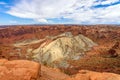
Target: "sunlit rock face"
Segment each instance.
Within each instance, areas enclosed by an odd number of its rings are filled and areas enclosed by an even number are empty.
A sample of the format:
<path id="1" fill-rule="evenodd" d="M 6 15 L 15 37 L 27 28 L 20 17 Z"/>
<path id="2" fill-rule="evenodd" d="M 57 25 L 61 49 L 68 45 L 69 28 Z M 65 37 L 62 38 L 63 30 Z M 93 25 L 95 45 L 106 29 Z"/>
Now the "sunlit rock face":
<path id="1" fill-rule="evenodd" d="M 90 71 L 84 70 L 80 70 L 82 71 L 78 71 L 80 72 L 75 75 L 71 77 L 73 78 L 64 79 L 67 80 L 120 80 L 120 75 L 112 73 L 102 72 L 103 73 Z"/>
<path id="2" fill-rule="evenodd" d="M 40 47 L 32 51 L 34 52 L 31 53 L 34 53 L 33 58 L 35 60 L 48 65 L 52 65 L 50 64 L 56 61 L 60 61 L 72 59 L 72 60 L 76 60 L 83 56 L 84 54 L 85 56 L 85 51 L 87 51 L 91 49 L 92 47 L 98 45 L 95 43 L 90 39 L 80 34 L 76 36 L 72 35 L 71 32 L 67 32 L 65 33 L 64 33 L 60 35 L 52 37 L 47 37 L 48 40 L 46 42 L 42 43 Z"/>
<path id="3" fill-rule="evenodd" d="M 105 72 L 98 72 L 86 70 L 79 70 L 77 74 L 71 75 L 66 75 L 66 74 L 61 72 L 59 69 L 55 68 L 48 67 L 44 66 L 42 66 L 41 69 L 41 75 L 40 80 L 120 80 L 120 75 L 118 74 L 111 73 Z"/>
<path id="4" fill-rule="evenodd" d="M 40 64 L 32 61 L 24 60 L 17 60 L 9 61 L 5 59 L 0 59 L 0 80 L 35 80 L 39 78 L 40 74 Z"/>

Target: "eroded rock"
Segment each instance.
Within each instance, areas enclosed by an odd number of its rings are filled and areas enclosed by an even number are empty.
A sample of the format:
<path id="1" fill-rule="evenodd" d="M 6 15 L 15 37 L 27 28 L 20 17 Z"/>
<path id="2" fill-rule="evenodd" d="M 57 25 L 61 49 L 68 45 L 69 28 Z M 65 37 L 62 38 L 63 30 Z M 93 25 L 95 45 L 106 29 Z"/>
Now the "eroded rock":
<path id="1" fill-rule="evenodd" d="M 0 80 L 35 80 L 39 77 L 40 73 L 39 75 L 40 71 L 40 64 L 38 63 L 26 60 L 17 60 L 9 61 L 5 59 L 1 59 L 0 62 Z"/>
<path id="2" fill-rule="evenodd" d="M 37 61 L 41 62 L 45 64 L 51 65 L 51 63 L 55 62 L 53 61 L 58 61 L 71 59 L 75 60 L 80 58 L 80 57 L 84 55 L 84 52 L 89 50 L 94 46 L 97 44 L 95 43 L 90 39 L 80 34 L 76 36 L 72 35 L 73 34 L 69 32 L 65 32 L 67 33 L 64 33 L 60 35 L 49 38 L 46 42 L 42 43 L 41 46 L 33 51 L 34 55 L 33 54 L 33 59 Z"/>
<path id="3" fill-rule="evenodd" d="M 67 80 L 120 80 L 120 75 L 111 73 L 101 72 L 103 73 L 90 71 L 85 70 L 81 70 L 80 72 L 79 70 L 79 73 L 75 75 L 72 76 L 72 78 L 64 79 Z"/>

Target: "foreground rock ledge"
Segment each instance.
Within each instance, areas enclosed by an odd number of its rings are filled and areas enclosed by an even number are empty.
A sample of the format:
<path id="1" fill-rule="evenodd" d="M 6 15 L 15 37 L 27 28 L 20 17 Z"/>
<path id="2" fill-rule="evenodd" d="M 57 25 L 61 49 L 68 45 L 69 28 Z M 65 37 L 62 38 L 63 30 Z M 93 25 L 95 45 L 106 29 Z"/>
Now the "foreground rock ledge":
<path id="1" fill-rule="evenodd" d="M 40 69 L 40 64 L 38 63 L 26 60 L 17 60 L 9 61 L 5 59 L 0 59 L 0 80 L 36 80 L 38 78 L 40 74 L 39 75 Z"/>
<path id="2" fill-rule="evenodd" d="M 120 75 L 118 74 L 111 73 L 105 72 L 97 72 L 86 70 L 80 70 L 77 74 L 73 75 L 69 76 L 71 75 L 67 75 L 60 71 L 59 69 L 53 68 L 48 67 L 41 65 L 41 76 L 39 80 L 120 80 Z"/>
<path id="3" fill-rule="evenodd" d="M 120 75 L 112 73 L 102 72 L 103 73 L 97 72 L 95 72 L 86 70 L 83 70 L 79 71 L 79 73 L 75 75 L 72 76 L 72 78 L 64 79 L 67 80 L 120 80 Z"/>

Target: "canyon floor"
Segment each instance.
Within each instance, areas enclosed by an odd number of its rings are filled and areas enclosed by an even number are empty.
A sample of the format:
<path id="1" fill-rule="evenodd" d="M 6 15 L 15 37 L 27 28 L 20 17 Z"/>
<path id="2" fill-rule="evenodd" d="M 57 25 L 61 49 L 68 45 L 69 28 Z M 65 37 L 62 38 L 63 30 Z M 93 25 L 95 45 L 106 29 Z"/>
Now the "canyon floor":
<path id="1" fill-rule="evenodd" d="M 17 26 L 7 26 L 0 28 L 0 80 L 120 80 L 120 26 L 116 25 L 40 25 L 21 25 Z"/>

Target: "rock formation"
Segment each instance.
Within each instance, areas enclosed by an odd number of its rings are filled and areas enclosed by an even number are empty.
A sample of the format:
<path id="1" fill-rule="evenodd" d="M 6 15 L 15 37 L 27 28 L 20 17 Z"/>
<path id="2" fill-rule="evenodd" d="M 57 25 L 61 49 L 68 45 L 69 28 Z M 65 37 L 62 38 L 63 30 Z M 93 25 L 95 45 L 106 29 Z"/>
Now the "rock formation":
<path id="1" fill-rule="evenodd" d="M 0 58 L 6 58 L 4 61 L 4 59 L 0 60 L 0 80 L 51 80 L 120 80 L 120 75 L 118 75 L 120 72 L 119 64 L 120 42 L 120 27 L 113 25 L 88 25 L 90 26 L 84 25 L 45 25 L 39 26 L 31 25 L 25 26 L 20 25 L 16 26 L 13 26 L 9 27 L 9 26 L 1 28 L 0 29 Z M 40 65 L 37 63 L 25 60 L 14 60 L 17 59 L 26 59 L 38 61 L 44 63 L 42 64 L 57 66 L 68 66 L 72 69 L 78 70 L 74 74 L 68 75 L 64 73 L 57 68 L 60 68 L 62 71 L 61 67 L 55 68 L 51 68 L 49 67 L 43 66 L 41 71 L 41 75 L 40 79 L 38 78 L 39 76 L 39 71 Z M 93 40 L 100 45 L 94 48 L 92 49 L 94 50 L 89 51 L 92 47 L 96 45 L 92 40 Z M 96 57 L 102 52 L 105 57 Z M 86 59 L 84 60 L 80 57 L 84 56 L 85 55 Z M 80 65 L 80 60 L 83 60 L 81 61 L 84 65 L 80 66 L 82 63 Z M 91 70 L 95 69 L 95 71 L 101 71 L 99 72 L 94 72 Z M 74 63 L 74 65 L 70 64 L 70 61 Z M 7 59 L 12 60 L 14 61 L 10 61 L 6 60 Z M 112 73 L 108 73 L 104 71 L 112 72 Z M 86 69 L 90 70 L 92 71 L 86 71 Z M 85 64 L 89 65 L 90 62 L 90 67 Z M 95 57 L 92 58 L 93 54 Z M 108 58 L 105 54 L 107 54 Z M 101 66 L 98 64 L 102 64 Z M 116 74 L 112 74 L 114 73 L 118 73 Z M 95 62 L 96 64 L 92 63 Z M 65 68 L 66 69 L 69 67 Z M 78 71 L 81 70 L 83 71 Z"/>
<path id="2" fill-rule="evenodd" d="M 81 70 L 80 72 L 79 70 L 79 73 L 75 75 L 72 76 L 72 78 L 66 79 L 64 80 L 120 80 L 120 75 L 116 74 L 103 72 L 104 73 L 94 72 L 85 70 Z"/>
<path id="3" fill-rule="evenodd" d="M 100 73 L 102 72 L 97 72 L 85 70 L 80 70 L 77 74 L 71 75 L 67 75 L 63 73 L 59 70 L 55 68 L 45 67 L 46 66 L 41 66 L 41 75 L 40 80 L 120 80 L 120 75 L 118 74 L 104 72 Z"/>
<path id="4" fill-rule="evenodd" d="M 17 60 L 9 61 L 5 59 L 0 59 L 0 80 L 120 80 L 120 75 L 111 73 L 104 72 L 100 73 L 101 72 L 96 72 L 85 70 L 80 70 L 79 73 L 78 73 L 74 75 L 67 75 L 62 72 L 58 69 L 54 68 L 46 67 L 42 65 L 41 66 L 41 72 L 40 69 L 40 65 L 38 63 L 30 61 L 24 60 Z M 40 73 L 42 74 L 39 74 Z"/>
<path id="5" fill-rule="evenodd" d="M 5 59 L 0 59 L 0 80 L 35 80 L 39 77 L 40 73 L 39 75 L 40 71 L 40 65 L 38 63 L 30 61 L 24 60 L 17 60 L 9 61 Z"/>
<path id="6" fill-rule="evenodd" d="M 62 80 L 70 78 L 70 76 L 60 71 L 59 69 L 55 68 L 48 67 L 41 65 L 41 75 L 40 80 Z"/>
<path id="7" fill-rule="evenodd" d="M 76 36 L 73 36 L 72 33 L 68 32 L 64 33 L 60 35 L 53 37 L 46 38 L 49 39 L 46 42 L 42 43 L 40 47 L 32 51 L 34 52 L 31 53 L 34 53 L 33 59 L 35 60 L 49 65 L 50 64 L 55 61 L 73 59 L 71 60 L 76 60 L 80 58 L 82 56 L 86 54 L 83 52 L 90 50 L 91 48 L 92 47 L 96 45 L 97 44 L 93 42 L 93 41 L 86 37 L 80 34 Z"/>

